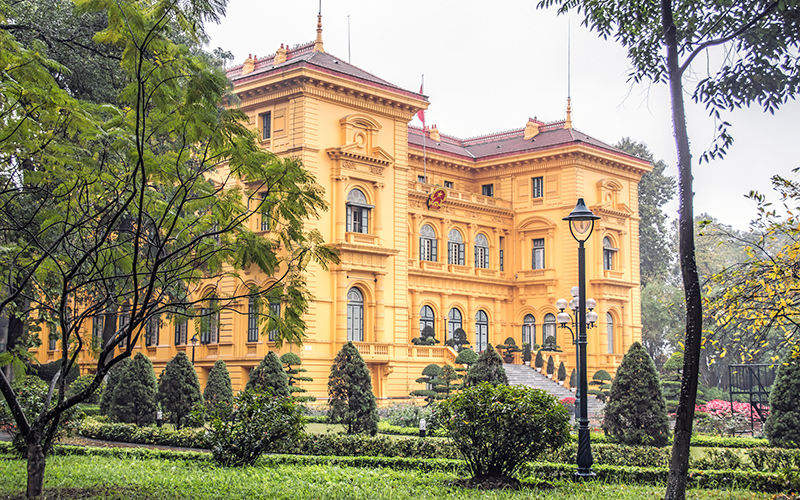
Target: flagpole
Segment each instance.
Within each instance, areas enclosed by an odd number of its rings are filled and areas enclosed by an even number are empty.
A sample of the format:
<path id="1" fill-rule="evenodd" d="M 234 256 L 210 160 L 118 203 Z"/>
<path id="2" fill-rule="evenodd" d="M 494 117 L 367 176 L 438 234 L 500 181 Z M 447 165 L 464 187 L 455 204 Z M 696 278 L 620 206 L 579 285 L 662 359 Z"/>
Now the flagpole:
<path id="1" fill-rule="evenodd" d="M 423 126 L 423 179 L 427 185 L 427 178 L 426 155 L 426 128 L 424 119 L 422 120 Z M 424 90 L 424 74 L 422 74 L 422 81 L 420 89 L 420 93 L 422 94 Z"/>

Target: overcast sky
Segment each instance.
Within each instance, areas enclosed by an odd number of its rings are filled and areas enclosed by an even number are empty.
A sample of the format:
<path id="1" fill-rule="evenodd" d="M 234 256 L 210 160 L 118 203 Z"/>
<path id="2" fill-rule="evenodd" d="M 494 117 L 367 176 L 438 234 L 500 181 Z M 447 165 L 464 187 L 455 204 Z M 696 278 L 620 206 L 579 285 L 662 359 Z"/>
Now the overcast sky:
<path id="1" fill-rule="evenodd" d="M 492 2 L 467 0 L 405 0 L 400 3 L 370 0 L 325 0 L 322 5 L 324 50 L 401 87 L 418 92 L 424 74 L 424 93 L 429 96 L 428 125 L 437 124 L 441 133 L 466 138 L 523 127 L 530 116 L 546 122 L 564 119 L 568 89 L 568 32 L 571 32 L 571 91 L 574 127 L 612 145 L 627 136 L 647 144 L 657 159 L 667 161 L 669 175 L 677 175 L 675 147 L 669 113 L 669 99 L 666 85 L 632 85 L 627 82 L 630 69 L 625 52 L 612 41 L 604 41 L 580 24 L 580 17 L 557 16 L 554 10 L 536 10 L 536 0 L 496 0 Z M 708 213 L 722 222 L 744 230 L 755 215 L 755 204 L 743 197 L 752 189 L 771 193 L 770 177 L 777 173 L 787 176 L 800 164 L 800 140 L 797 123 L 800 105 L 793 101 L 773 116 L 755 108 L 737 111 L 729 116 L 735 143 L 724 159 L 701 165 L 694 161 L 695 214 Z M 212 48 L 218 46 L 235 54 L 234 64 L 241 64 L 250 53 L 261 57 L 273 54 L 282 42 L 291 46 L 315 40 L 318 0 L 229 0 L 228 14 L 220 25 L 208 25 Z M 713 139 L 717 125 L 700 106 L 692 104 L 687 94 L 688 118 L 693 157 L 697 160 Z M 695 70 L 704 72 L 708 61 L 699 57 Z M 677 199 L 667 209 L 671 217 L 677 217 Z M 697 79 L 687 79 L 688 90 Z"/>

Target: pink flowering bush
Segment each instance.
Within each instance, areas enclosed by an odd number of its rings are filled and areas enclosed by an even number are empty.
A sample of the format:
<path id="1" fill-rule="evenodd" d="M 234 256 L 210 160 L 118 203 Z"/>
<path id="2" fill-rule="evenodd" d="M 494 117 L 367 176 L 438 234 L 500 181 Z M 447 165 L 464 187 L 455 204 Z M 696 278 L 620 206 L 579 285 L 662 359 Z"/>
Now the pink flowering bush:
<path id="1" fill-rule="evenodd" d="M 695 411 L 700 413 L 696 419 L 695 425 L 696 431 L 722 435 L 739 432 L 750 431 L 751 407 L 750 403 L 733 402 L 733 412 L 729 401 L 716 399 L 710 401 L 703 405 L 696 405 Z M 758 415 L 754 408 L 752 414 L 754 421 L 754 429 L 760 429 L 760 420 L 758 420 Z"/>
<path id="2" fill-rule="evenodd" d="M 576 401 L 576 398 L 572 397 L 564 397 L 559 401 L 560 403 L 561 404 L 565 406 L 574 405 Z"/>

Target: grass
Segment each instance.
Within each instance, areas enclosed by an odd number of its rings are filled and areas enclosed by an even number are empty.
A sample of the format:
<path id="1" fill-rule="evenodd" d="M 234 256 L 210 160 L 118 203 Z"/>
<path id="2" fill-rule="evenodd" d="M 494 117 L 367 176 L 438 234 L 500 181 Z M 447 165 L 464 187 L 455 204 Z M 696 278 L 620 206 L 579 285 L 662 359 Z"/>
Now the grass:
<path id="1" fill-rule="evenodd" d="M 330 465 L 257 467 L 238 469 L 221 469 L 210 464 L 184 461 L 138 460 L 93 456 L 89 457 L 55 456 L 48 459 L 44 498 L 119 499 L 135 500 L 226 499 L 253 498 L 286 499 L 410 500 L 423 499 L 541 499 L 632 500 L 663 497 L 663 487 L 604 484 L 598 482 L 580 483 L 567 482 L 534 486 L 518 491 L 490 491 L 466 489 L 452 484 L 457 478 L 454 474 L 399 471 L 383 468 L 372 469 L 343 467 Z M 0 497 L 10 499 L 21 498 L 25 482 L 25 461 L 0 455 Z M 691 490 L 687 494 L 688 499 L 768 499 L 771 495 L 739 490 Z"/>

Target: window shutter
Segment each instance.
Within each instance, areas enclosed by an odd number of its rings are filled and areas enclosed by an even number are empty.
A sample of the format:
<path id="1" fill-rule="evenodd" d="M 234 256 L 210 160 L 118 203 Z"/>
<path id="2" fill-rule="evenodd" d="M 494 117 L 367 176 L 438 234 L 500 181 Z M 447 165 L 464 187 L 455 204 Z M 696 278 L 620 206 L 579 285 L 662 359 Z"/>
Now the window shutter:
<path id="1" fill-rule="evenodd" d="M 465 261 L 465 246 L 462 242 L 462 244 L 458 244 L 459 256 L 458 265 L 464 265 Z"/>
<path id="2" fill-rule="evenodd" d="M 437 240 L 432 238 L 431 243 L 431 260 L 435 262 L 438 260 L 437 257 Z"/>
<path id="3" fill-rule="evenodd" d="M 362 223 L 361 232 L 368 235 L 369 231 L 368 221 L 369 215 L 369 210 L 362 208 L 360 212 L 361 212 L 361 221 Z"/>
<path id="4" fill-rule="evenodd" d="M 346 231 L 351 232 L 352 232 L 352 221 L 353 211 L 352 206 L 348 205 L 347 207 L 346 214 Z"/>

